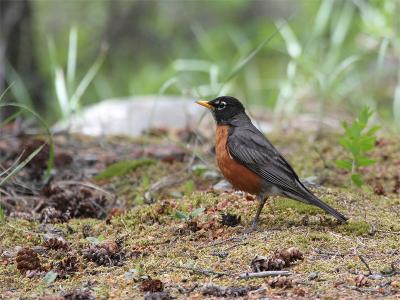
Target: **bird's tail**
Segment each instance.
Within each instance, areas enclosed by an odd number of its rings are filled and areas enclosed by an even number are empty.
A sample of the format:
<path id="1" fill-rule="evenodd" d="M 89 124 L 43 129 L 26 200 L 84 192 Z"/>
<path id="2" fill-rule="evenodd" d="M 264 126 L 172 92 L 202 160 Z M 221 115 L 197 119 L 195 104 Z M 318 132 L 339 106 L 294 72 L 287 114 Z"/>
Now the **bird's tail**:
<path id="1" fill-rule="evenodd" d="M 311 204 L 316 206 L 322 209 L 329 214 L 330 214 L 335 217 L 335 218 L 341 222 L 345 223 L 348 219 L 348 218 L 321 200 L 317 197 L 310 191 L 301 183 L 300 183 L 302 191 L 303 191 L 301 197 L 300 195 L 296 195 L 297 200 Z"/>
<path id="2" fill-rule="evenodd" d="M 310 194 L 312 195 L 312 199 L 310 202 L 315 205 L 322 209 L 333 216 L 338 220 L 343 223 L 347 221 L 349 219 L 341 213 L 336 210 L 315 196 L 316 195 Z"/>

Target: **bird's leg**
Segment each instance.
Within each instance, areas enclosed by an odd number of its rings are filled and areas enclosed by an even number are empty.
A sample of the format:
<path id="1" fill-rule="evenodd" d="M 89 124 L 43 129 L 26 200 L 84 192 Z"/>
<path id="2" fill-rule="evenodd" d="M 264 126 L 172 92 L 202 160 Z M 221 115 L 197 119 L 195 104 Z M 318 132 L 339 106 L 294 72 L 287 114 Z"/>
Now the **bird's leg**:
<path id="1" fill-rule="evenodd" d="M 264 195 L 257 195 L 257 200 L 258 198 L 259 203 L 256 214 L 254 218 L 250 227 L 246 229 L 245 234 L 249 233 L 255 230 L 257 226 L 258 221 L 262 210 L 268 198 Z"/>

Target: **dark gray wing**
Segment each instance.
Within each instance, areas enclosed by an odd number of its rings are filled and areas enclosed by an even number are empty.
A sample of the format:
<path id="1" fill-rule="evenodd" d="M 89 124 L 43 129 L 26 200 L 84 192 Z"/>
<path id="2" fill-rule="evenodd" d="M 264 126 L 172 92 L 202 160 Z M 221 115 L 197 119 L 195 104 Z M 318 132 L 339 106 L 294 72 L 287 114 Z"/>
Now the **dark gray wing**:
<path id="1" fill-rule="evenodd" d="M 228 138 L 228 149 L 233 158 L 257 174 L 269 183 L 279 188 L 283 192 L 288 191 L 286 192 L 297 194 L 299 189 L 299 180 L 297 175 L 291 166 L 272 144 L 269 142 L 259 130 L 252 126 L 244 126 L 240 127 L 233 127 Z"/>

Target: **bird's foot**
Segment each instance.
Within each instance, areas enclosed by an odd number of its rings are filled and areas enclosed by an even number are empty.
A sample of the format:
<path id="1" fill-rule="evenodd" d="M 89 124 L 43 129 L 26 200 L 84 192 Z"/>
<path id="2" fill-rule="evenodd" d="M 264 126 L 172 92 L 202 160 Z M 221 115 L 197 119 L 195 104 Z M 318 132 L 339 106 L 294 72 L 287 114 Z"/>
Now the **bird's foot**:
<path id="1" fill-rule="evenodd" d="M 257 224 L 256 223 L 252 223 L 252 225 L 251 225 L 245 229 L 243 233 L 245 236 L 249 235 L 254 232 L 257 228 Z"/>

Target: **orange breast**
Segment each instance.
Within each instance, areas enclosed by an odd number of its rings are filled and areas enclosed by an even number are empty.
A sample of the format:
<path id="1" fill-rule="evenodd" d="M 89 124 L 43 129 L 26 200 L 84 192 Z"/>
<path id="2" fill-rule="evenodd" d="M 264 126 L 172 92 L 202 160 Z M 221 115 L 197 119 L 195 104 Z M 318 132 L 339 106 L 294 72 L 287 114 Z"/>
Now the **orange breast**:
<path id="1" fill-rule="evenodd" d="M 261 186 L 260 181 L 261 183 L 260 177 L 246 167 L 242 165 L 236 161 L 231 156 L 228 149 L 227 142 L 229 131 L 229 125 L 221 125 L 217 126 L 216 139 L 216 152 L 217 162 L 220 169 L 225 178 L 232 184 L 235 189 L 243 191 L 254 194 L 259 194 Z"/>

